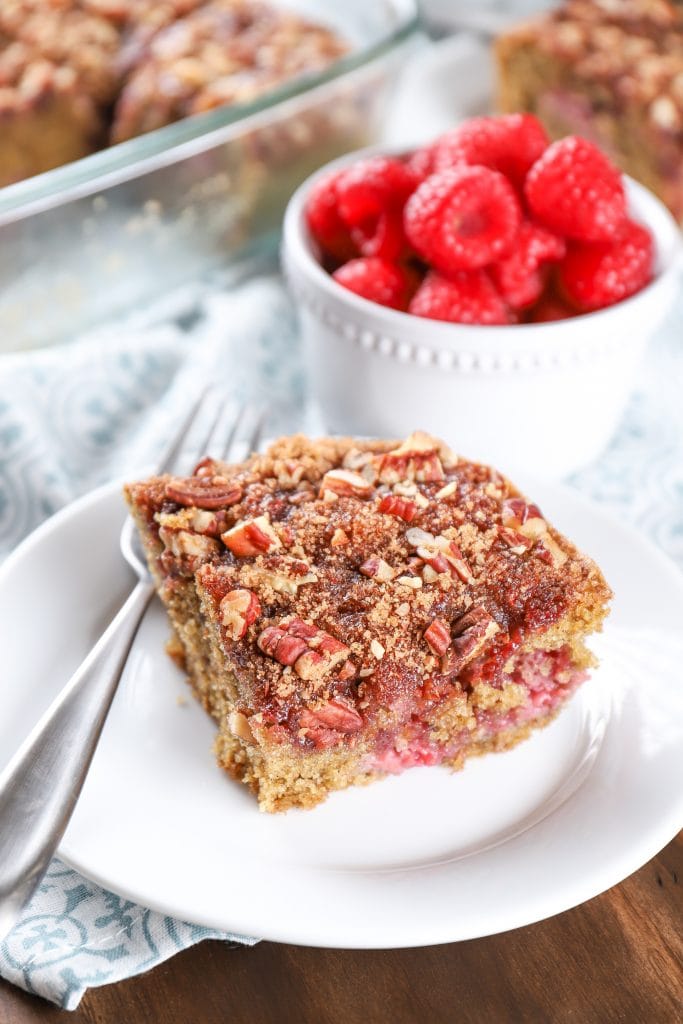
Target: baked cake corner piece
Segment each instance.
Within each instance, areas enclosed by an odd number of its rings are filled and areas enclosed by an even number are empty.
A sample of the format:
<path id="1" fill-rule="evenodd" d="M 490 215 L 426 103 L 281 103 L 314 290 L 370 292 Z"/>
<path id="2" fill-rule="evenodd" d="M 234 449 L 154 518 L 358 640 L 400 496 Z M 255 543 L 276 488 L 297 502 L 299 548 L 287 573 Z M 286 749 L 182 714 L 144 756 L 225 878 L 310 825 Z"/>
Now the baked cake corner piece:
<path id="1" fill-rule="evenodd" d="M 160 477 L 127 486 L 126 496 L 141 533 L 160 596 L 168 611 L 194 693 L 218 724 L 216 751 L 219 764 L 254 790 L 263 811 L 314 806 L 332 791 L 414 766 L 444 764 L 458 769 L 469 755 L 508 748 L 551 720 L 585 679 L 594 660 L 584 640 L 601 626 L 611 594 L 599 569 L 544 519 L 539 509 L 494 469 L 458 458 L 444 444 L 421 432 L 402 442 L 286 437 L 237 466 L 204 459 L 190 478 Z"/>
<path id="2" fill-rule="evenodd" d="M 683 154 L 683 8 L 677 0 L 566 0 L 504 31 L 495 42 L 494 53 L 497 72 L 498 108 L 504 112 L 528 111 L 539 117 L 553 139 L 575 133 L 596 142 L 620 168 L 657 194 L 679 221 L 683 223 L 683 181 L 680 171 Z"/>

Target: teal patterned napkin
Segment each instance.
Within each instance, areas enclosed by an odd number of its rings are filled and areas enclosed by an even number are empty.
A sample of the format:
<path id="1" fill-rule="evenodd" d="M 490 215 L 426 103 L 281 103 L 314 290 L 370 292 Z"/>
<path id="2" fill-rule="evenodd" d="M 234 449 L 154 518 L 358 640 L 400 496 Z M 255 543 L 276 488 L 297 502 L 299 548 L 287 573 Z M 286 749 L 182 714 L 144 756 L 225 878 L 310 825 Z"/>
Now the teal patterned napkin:
<path id="1" fill-rule="evenodd" d="M 75 1010 L 87 988 L 110 983 L 142 973 L 195 943 L 208 938 L 219 939 L 237 944 L 253 944 L 258 940 L 185 923 L 141 907 L 99 887 L 55 859 L 21 920 L 0 946 L 0 976 L 30 992 L 45 997 L 65 1009 Z"/>
<path id="2" fill-rule="evenodd" d="M 154 460 L 178 409 L 207 378 L 221 382 L 237 397 L 269 398 L 272 433 L 293 429 L 318 430 L 306 395 L 293 311 L 277 277 L 260 276 L 224 294 L 196 291 L 185 296 L 183 305 L 87 338 L 67 347 L 0 359 L 0 554 L 9 553 L 26 533 L 62 505 L 105 480 L 127 474 Z M 137 974 L 207 937 L 250 943 L 256 940 L 212 931 L 148 911 L 98 887 L 56 860 L 19 924 L 0 946 L 0 976 L 66 1008 L 75 1009 L 86 989 Z M 643 530 L 683 567 L 683 347 L 679 339 L 683 305 L 651 346 L 635 393 L 617 436 L 599 461 L 570 481 L 619 518 Z"/>

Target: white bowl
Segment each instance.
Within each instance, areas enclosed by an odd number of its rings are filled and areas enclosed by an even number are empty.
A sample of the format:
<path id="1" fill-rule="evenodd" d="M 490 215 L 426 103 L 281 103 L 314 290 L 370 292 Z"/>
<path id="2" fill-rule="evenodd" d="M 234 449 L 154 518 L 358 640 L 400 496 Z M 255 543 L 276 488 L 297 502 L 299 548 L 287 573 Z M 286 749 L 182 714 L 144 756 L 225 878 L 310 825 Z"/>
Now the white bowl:
<path id="1" fill-rule="evenodd" d="M 309 189 L 320 175 L 359 159 L 357 152 L 332 163 L 308 179 L 292 197 L 285 216 L 282 258 L 284 272 L 298 305 L 310 382 L 330 432 L 377 436 L 403 436 L 419 427 L 443 437 L 463 456 L 495 464 L 509 473 L 529 471 L 549 479 L 561 477 L 589 463 L 604 449 L 622 416 L 648 338 L 655 333 L 677 296 L 680 237 L 676 223 L 661 202 L 644 187 L 627 178 L 626 185 L 631 215 L 651 229 L 656 245 L 655 279 L 637 294 L 604 310 L 554 323 L 493 327 L 453 324 L 416 317 L 372 303 L 339 286 L 318 263 L 302 213 Z"/>

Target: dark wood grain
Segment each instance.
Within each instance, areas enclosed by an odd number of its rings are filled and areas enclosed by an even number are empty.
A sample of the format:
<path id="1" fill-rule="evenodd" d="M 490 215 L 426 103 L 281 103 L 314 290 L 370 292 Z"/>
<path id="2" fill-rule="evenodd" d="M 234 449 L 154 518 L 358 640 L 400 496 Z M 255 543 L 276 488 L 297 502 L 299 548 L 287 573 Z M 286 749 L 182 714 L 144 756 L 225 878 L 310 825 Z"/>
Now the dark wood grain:
<path id="1" fill-rule="evenodd" d="M 617 887 L 578 908 L 541 923 L 497 936 L 456 944 L 408 950 L 368 951 L 324 950 L 264 943 L 250 949 L 231 950 L 218 942 L 207 942 L 184 952 L 142 977 L 89 992 L 76 1012 L 69 1015 L 0 982 L 0 1023 L 31 1024 L 61 1020 L 76 1024 L 289 1024 L 422 1024 L 536 1024 L 680 1024 L 683 1019 L 683 833 L 647 865 Z"/>

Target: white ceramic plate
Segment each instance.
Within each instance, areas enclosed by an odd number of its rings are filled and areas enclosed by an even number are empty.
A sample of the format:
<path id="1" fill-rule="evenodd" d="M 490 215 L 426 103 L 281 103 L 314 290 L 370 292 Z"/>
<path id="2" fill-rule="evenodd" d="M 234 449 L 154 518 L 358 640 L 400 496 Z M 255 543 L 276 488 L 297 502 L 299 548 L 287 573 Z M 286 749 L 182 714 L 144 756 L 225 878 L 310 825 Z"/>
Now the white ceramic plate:
<path id="1" fill-rule="evenodd" d="M 59 853 L 88 877 L 131 899 L 186 920 L 281 941 L 340 947 L 399 947 L 466 939 L 525 925 L 574 906 L 620 881 L 654 855 L 683 825 L 681 770 L 683 751 L 683 578 L 653 547 L 563 487 L 538 483 L 527 488 L 556 523 L 599 561 L 617 596 L 609 625 L 595 644 L 602 666 L 555 723 L 513 751 L 474 760 L 458 775 L 439 768 L 421 768 L 367 787 L 336 793 L 320 808 L 272 816 L 260 813 L 252 796 L 215 766 L 211 752 L 213 723 L 191 699 L 183 678 L 162 649 L 168 629 L 162 607 L 154 604 L 143 623 L 84 790 Z M 41 527 L 8 560 L 0 574 L 0 620 L 3 632 L 3 683 L 0 693 L 0 766 L 70 674 L 122 598 L 130 581 L 116 549 L 123 508 L 118 486 L 110 485 L 76 502 Z"/>

